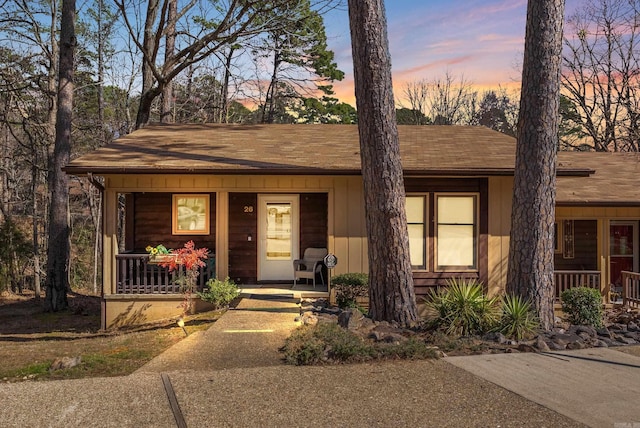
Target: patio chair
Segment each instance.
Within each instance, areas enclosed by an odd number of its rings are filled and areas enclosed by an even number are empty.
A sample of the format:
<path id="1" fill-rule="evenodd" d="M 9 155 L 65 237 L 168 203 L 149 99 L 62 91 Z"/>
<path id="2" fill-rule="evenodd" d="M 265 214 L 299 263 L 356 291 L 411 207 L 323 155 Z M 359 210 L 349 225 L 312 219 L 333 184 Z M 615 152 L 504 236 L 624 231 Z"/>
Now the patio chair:
<path id="1" fill-rule="evenodd" d="M 294 286 L 296 285 L 298 280 L 302 278 L 313 280 L 313 284 L 314 290 L 316 285 L 316 274 L 319 273 L 323 285 L 325 285 L 322 271 L 324 258 L 328 252 L 326 248 L 316 248 L 310 247 L 304 250 L 303 259 L 297 259 L 293 261 L 294 271 Z"/>

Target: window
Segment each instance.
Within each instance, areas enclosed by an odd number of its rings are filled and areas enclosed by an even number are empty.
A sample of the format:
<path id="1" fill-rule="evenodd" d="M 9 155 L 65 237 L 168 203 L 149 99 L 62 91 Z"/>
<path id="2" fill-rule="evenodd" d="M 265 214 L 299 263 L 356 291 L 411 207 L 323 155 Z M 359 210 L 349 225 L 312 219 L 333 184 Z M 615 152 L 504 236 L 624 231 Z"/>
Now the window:
<path id="1" fill-rule="evenodd" d="M 426 195 L 419 195 L 415 196 L 411 195 L 406 197 L 406 210 L 409 240 L 410 257 L 412 267 L 416 269 L 427 269 L 426 256 L 426 237 L 427 233 L 426 226 Z"/>
<path id="2" fill-rule="evenodd" d="M 477 270 L 477 259 L 477 195 L 436 195 L 436 270 Z"/>
<path id="3" fill-rule="evenodd" d="M 206 194 L 173 194 L 172 235 L 208 235 L 210 227 L 209 221 L 210 205 L 210 195 Z"/>

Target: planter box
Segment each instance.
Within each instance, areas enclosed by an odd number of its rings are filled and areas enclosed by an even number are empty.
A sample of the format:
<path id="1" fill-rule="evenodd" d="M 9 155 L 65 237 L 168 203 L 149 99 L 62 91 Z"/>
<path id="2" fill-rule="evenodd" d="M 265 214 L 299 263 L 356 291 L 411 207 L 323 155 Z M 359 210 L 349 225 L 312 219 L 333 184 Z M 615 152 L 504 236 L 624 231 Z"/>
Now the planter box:
<path id="1" fill-rule="evenodd" d="M 168 263 L 172 261 L 177 259 L 177 255 L 175 254 L 157 254 L 155 255 L 151 255 L 150 254 L 148 263 L 155 264 Z"/>

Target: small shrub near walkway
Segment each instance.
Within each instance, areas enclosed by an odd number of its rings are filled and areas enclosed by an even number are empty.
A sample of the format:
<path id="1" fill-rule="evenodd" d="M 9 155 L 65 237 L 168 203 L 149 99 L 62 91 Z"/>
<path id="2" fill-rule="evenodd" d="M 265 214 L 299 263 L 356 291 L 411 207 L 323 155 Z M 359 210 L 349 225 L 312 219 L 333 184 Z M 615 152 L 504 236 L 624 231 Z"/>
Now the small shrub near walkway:
<path id="1" fill-rule="evenodd" d="M 286 363 L 296 365 L 308 365 L 328 363 L 351 363 L 385 359 L 418 359 L 437 358 L 436 350 L 417 338 L 410 338 L 405 341 L 393 343 L 373 343 L 364 339 L 358 335 L 333 323 L 320 323 L 315 326 L 305 325 L 296 330 L 286 341 L 282 350 Z"/>
<path id="2" fill-rule="evenodd" d="M 602 298 L 599 290 L 585 287 L 578 287 L 566 290 L 561 293 L 561 303 L 563 312 L 567 315 L 569 322 L 576 325 L 587 325 L 597 327 L 602 327 L 603 317 L 603 311 Z"/>

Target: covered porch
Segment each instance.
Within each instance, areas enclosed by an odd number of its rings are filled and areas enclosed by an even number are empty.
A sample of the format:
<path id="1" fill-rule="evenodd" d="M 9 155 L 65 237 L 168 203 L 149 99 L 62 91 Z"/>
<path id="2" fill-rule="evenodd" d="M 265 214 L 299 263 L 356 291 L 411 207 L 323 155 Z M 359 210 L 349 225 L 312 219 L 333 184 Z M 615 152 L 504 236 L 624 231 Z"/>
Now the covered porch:
<path id="1" fill-rule="evenodd" d="M 638 281 L 628 278 L 637 278 L 639 270 L 639 221 L 637 208 L 558 207 L 556 214 L 554 273 L 555 295 L 557 301 L 562 292 L 572 287 L 588 287 L 600 290 L 605 304 L 626 302 L 624 295 L 631 297 L 638 295 Z"/>

